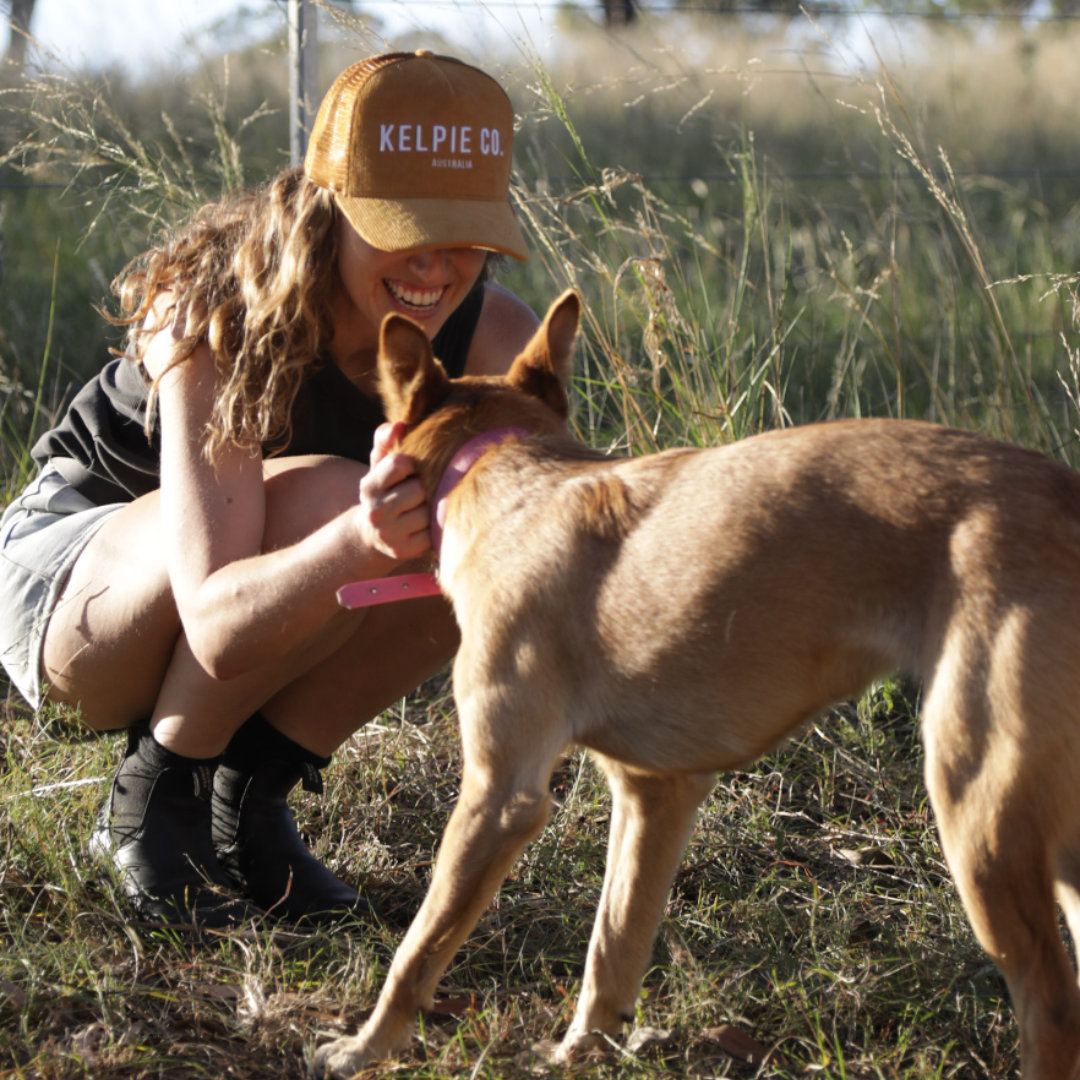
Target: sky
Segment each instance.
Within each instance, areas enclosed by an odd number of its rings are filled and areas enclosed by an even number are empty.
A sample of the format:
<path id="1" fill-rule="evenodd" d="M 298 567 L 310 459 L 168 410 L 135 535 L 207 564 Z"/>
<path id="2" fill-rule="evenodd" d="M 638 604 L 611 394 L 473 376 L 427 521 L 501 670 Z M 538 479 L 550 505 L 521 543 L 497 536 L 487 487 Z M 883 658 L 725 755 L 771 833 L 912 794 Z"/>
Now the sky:
<path id="1" fill-rule="evenodd" d="M 42 46 L 73 67 L 95 69 L 121 65 L 138 78 L 163 66 L 182 66 L 198 54 L 213 55 L 269 35 L 283 24 L 286 0 L 37 0 L 32 31 Z M 482 20 L 488 33 L 527 32 L 542 36 L 555 15 L 554 4 L 537 5 L 524 2 L 515 7 L 506 0 L 495 0 L 482 12 L 475 3 L 456 4 L 451 0 L 363 0 L 363 10 L 378 15 L 388 38 L 420 27 L 436 29 L 452 40 L 466 45 Z M 334 32 L 327 15 L 320 16 L 320 39 Z"/>
<path id="2" fill-rule="evenodd" d="M 236 0 L 37 0 L 31 31 L 44 47 L 75 67 L 101 68 L 121 64 L 136 74 L 144 74 L 161 64 L 168 64 L 190 49 L 186 42 L 192 39 L 208 47 L 212 46 L 211 37 L 196 31 L 236 12 L 242 5 Z"/>

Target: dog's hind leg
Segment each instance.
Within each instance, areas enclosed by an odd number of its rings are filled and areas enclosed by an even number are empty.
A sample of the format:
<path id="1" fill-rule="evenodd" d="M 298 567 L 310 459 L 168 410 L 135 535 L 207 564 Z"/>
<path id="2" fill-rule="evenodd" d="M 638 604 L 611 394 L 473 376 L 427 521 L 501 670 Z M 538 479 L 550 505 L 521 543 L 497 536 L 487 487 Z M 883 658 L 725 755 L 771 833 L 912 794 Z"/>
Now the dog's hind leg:
<path id="1" fill-rule="evenodd" d="M 1046 813 L 1046 792 L 1055 782 L 1046 761 L 1013 740 L 1024 727 L 1015 716 L 1003 717 L 1000 696 L 991 717 L 989 699 L 973 704 L 975 696 L 942 704 L 935 686 L 924 713 L 927 748 L 927 781 L 946 857 L 977 938 L 997 964 L 1009 986 L 1020 1031 L 1023 1080 L 1075 1080 L 1080 1064 L 1080 990 L 1058 930 L 1054 890 L 1055 867 L 1046 834 L 1052 825 Z"/>
<path id="2" fill-rule="evenodd" d="M 1064 913 L 1075 947 L 1080 950 L 1080 834 L 1072 839 L 1071 843 L 1059 853 L 1057 861 L 1056 888 L 1057 900 Z"/>
<path id="3" fill-rule="evenodd" d="M 1074 948 L 1080 951 L 1080 832 L 1072 836 L 1066 846 L 1059 852 L 1057 861 L 1056 890 L 1057 900 L 1063 911 L 1072 937 Z M 1077 816 L 1075 812 L 1069 816 L 1075 821 Z"/>
<path id="4" fill-rule="evenodd" d="M 941 826 L 942 841 L 977 938 L 994 960 L 1008 983 L 1020 1031 L 1022 1074 L 1025 1080 L 1075 1080 L 1080 1068 L 1080 991 L 1057 927 L 1052 877 L 1038 840 L 1037 823 L 1017 813 L 1013 824 L 1020 830 L 1030 825 L 1029 842 L 1034 851 L 1017 850 L 993 851 L 992 845 L 1001 838 L 989 830 L 968 829 L 962 832 L 950 826 Z"/>
<path id="5" fill-rule="evenodd" d="M 567 1061 L 576 1053 L 604 1043 L 604 1036 L 621 1034 L 624 1023 L 633 1023 L 637 997 L 672 881 L 682 859 L 695 822 L 697 810 L 713 785 L 714 775 L 653 774 L 634 771 L 605 758 L 599 758 L 612 790 L 612 808 L 606 876 L 590 944 L 583 984 L 574 1019 L 558 1051 L 558 1060 Z"/>

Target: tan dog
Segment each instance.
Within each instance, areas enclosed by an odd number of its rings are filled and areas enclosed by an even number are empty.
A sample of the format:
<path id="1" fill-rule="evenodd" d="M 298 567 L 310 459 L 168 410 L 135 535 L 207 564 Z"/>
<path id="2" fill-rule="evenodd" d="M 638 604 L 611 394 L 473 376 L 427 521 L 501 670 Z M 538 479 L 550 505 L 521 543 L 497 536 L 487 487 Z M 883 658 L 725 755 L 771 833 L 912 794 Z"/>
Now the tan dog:
<path id="1" fill-rule="evenodd" d="M 410 425 L 402 449 L 416 457 L 430 496 L 455 450 L 472 434 L 501 425 L 521 425 L 538 437 L 512 439 L 484 453 L 447 502 L 440 582 L 453 603 L 463 636 L 453 673 L 464 751 L 463 789 L 446 831 L 427 897 L 396 955 L 375 1011 L 358 1035 L 319 1048 L 315 1072 L 342 1078 L 407 1046 L 418 1009 L 430 1005 L 437 981 L 522 850 L 549 820 L 549 773 L 568 743 L 592 749 L 613 789 L 609 858 L 577 1012 L 558 1054 L 564 1061 L 630 1022 L 670 884 L 716 771 L 744 767 L 830 703 L 859 693 L 872 678 L 900 667 L 925 680 L 926 777 L 948 861 L 976 933 L 1007 979 L 1020 1025 L 1024 1080 L 1073 1080 L 1080 1064 L 1080 992 L 1056 926 L 1055 895 L 1080 938 L 1080 474 L 1028 451 L 962 432 L 909 421 L 853 421 L 778 431 L 713 450 L 676 450 L 631 460 L 602 459 L 565 435 L 566 390 L 580 306 L 566 293 L 506 378 L 447 379 L 420 330 L 398 316 L 384 324 L 379 374 L 388 415 Z"/>

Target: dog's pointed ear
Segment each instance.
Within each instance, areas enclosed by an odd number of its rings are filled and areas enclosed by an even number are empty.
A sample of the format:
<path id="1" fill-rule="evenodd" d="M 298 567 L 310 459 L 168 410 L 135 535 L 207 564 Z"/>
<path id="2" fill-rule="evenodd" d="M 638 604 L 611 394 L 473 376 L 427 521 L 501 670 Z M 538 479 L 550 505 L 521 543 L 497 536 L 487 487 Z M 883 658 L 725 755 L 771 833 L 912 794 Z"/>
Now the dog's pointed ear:
<path id="1" fill-rule="evenodd" d="M 404 316 L 391 314 L 384 319 L 381 329 L 378 362 L 378 387 L 388 421 L 403 421 L 407 426 L 414 426 L 440 406 L 450 390 L 450 380 L 440 362 L 434 357 L 428 337 L 419 326 Z"/>
<path id="2" fill-rule="evenodd" d="M 568 390 L 572 369 L 574 345 L 580 321 L 580 299 L 573 290 L 564 293 L 553 303 L 540 327 L 524 350 L 514 362 L 507 376 L 508 382 L 514 387 L 543 401 L 565 419 L 569 414 Z"/>

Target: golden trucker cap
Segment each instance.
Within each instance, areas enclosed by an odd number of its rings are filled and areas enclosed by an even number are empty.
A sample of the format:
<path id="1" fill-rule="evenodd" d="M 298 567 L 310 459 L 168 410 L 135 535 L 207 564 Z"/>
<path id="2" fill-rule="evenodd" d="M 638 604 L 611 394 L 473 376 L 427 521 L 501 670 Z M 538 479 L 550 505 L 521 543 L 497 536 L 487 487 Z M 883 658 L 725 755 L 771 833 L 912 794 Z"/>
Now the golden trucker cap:
<path id="1" fill-rule="evenodd" d="M 504 253 L 524 262 L 529 251 L 508 203 L 512 154 L 513 110 L 507 95 L 492 77 L 460 61 L 423 50 L 413 53 L 385 53 L 351 65 L 336 80 L 322 102 L 312 130 L 304 170 L 311 182 L 332 192 L 341 211 L 365 241 L 384 252 L 436 247 L 477 247 Z"/>

